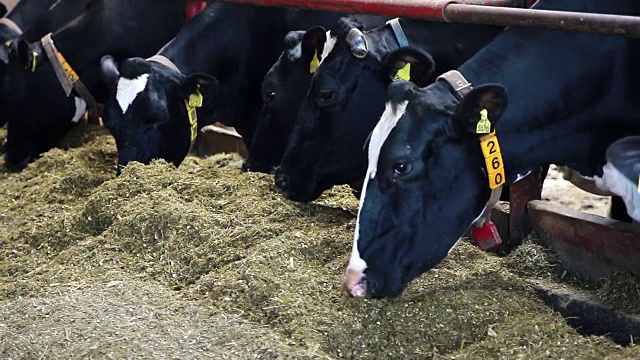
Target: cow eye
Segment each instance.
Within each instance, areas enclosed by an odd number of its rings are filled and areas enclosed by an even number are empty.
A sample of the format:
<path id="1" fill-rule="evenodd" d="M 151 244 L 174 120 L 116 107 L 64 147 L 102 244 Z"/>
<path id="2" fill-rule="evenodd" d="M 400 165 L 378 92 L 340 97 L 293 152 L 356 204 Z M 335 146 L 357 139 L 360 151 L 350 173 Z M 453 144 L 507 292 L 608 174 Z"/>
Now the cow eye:
<path id="1" fill-rule="evenodd" d="M 272 102 L 274 100 L 276 93 L 273 91 L 268 91 L 265 96 L 265 102 Z"/>
<path id="2" fill-rule="evenodd" d="M 398 176 L 402 176 L 406 175 L 410 172 L 412 168 L 411 163 L 407 162 L 400 162 L 393 165 L 393 169 L 394 175 Z"/>

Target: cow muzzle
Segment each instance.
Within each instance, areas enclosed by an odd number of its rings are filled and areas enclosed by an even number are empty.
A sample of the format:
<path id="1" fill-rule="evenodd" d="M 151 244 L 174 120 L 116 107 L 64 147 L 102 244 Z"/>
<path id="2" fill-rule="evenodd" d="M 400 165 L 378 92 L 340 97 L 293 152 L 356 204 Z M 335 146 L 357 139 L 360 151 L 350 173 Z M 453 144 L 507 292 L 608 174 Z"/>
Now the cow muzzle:
<path id="1" fill-rule="evenodd" d="M 354 297 L 362 297 L 366 296 L 368 286 L 368 282 L 365 275 L 360 271 L 349 268 L 346 269 L 344 280 L 345 286 L 350 295 Z"/>

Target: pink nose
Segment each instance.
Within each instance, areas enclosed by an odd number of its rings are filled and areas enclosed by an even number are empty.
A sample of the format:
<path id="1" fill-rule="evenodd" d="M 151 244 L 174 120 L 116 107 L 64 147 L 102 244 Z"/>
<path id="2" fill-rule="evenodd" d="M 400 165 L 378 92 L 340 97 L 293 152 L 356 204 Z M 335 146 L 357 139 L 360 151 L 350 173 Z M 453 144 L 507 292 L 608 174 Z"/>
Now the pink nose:
<path id="1" fill-rule="evenodd" d="M 348 268 L 346 271 L 344 279 L 346 288 L 351 295 L 355 297 L 364 297 L 366 294 L 366 283 L 364 274 L 360 271 Z"/>

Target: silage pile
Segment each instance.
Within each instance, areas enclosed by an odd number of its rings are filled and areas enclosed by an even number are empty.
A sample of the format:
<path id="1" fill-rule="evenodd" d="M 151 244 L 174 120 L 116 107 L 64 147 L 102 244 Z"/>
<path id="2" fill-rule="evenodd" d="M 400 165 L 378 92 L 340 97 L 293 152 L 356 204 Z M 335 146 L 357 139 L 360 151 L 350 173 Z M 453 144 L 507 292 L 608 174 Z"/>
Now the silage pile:
<path id="1" fill-rule="evenodd" d="M 300 357 L 319 358 L 506 358 L 625 358 L 640 353 L 638 347 L 622 348 L 603 337 L 582 337 L 559 316 L 544 305 L 525 280 L 540 277 L 562 282 L 554 271 L 539 273 L 536 266 L 518 268 L 513 263 L 483 253 L 467 242 L 460 243 L 440 267 L 415 281 L 402 297 L 392 300 L 351 300 L 342 289 L 341 274 L 348 259 L 357 205 L 348 188 L 336 188 L 311 205 L 285 201 L 275 190 L 268 175 L 239 173 L 239 157 L 217 156 L 205 159 L 189 157 L 178 170 L 160 160 L 147 167 L 135 163 L 114 179 L 115 151 L 112 139 L 101 130 L 91 129 L 83 138 L 84 146 L 51 151 L 21 174 L 0 174 L 0 220 L 4 228 L 0 238 L 0 357 L 54 357 L 87 356 L 98 357 L 251 358 Z M 621 287 L 605 285 L 588 290 L 604 298 Z M 544 258 L 543 268 L 553 268 L 556 260 Z M 639 288 L 632 278 L 626 285 L 630 292 Z M 531 259 L 530 255 L 520 253 L 520 259 Z"/>

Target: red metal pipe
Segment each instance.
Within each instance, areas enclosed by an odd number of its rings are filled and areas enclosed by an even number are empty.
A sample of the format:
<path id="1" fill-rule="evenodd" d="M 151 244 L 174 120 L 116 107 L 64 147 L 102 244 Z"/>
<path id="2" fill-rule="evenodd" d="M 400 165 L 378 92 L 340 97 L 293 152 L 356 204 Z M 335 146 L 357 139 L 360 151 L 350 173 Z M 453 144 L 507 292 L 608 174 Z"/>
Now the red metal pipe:
<path id="1" fill-rule="evenodd" d="M 351 13 L 364 13 L 382 15 L 392 17 L 399 17 L 425 19 L 442 22 L 446 21 L 443 14 L 444 8 L 451 3 L 456 3 L 474 5 L 497 6 L 505 7 L 522 6 L 523 0 L 408 0 L 223 0 L 229 2 L 249 4 L 264 6 L 272 6 L 302 8 L 317 10 Z"/>
<path id="2" fill-rule="evenodd" d="M 635 37 L 640 37 L 640 17 L 558 11 L 522 9 L 513 7 L 529 5 L 529 0 L 346 0 L 223 0 L 223 1 L 264 6 L 276 6 L 351 13 L 367 13 L 395 17 L 411 18 L 444 22 L 461 22 L 486 24 L 502 26 L 521 26 L 540 27 L 572 31 L 588 32 Z"/>

